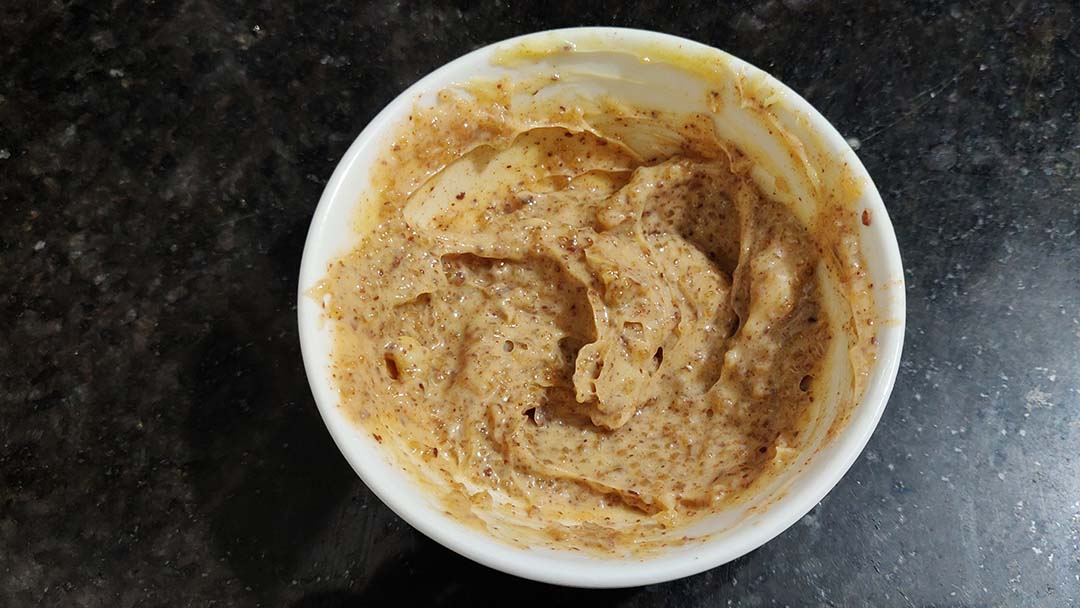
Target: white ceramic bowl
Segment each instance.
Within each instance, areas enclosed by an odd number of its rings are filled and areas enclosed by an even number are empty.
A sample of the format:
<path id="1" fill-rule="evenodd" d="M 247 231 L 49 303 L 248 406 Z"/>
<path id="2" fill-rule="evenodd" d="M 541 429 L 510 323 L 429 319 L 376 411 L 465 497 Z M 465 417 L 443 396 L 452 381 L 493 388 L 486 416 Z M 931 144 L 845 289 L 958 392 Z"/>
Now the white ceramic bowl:
<path id="1" fill-rule="evenodd" d="M 817 504 L 848 470 L 871 436 L 885 407 L 897 372 L 903 340 L 905 311 L 903 273 L 895 235 L 878 192 L 844 138 L 802 98 L 764 72 L 716 49 L 688 40 L 646 31 L 606 28 L 577 28 L 533 34 L 479 49 L 436 70 L 396 98 L 360 134 L 339 163 L 320 200 L 308 234 L 299 277 L 298 316 L 302 352 L 310 385 L 322 416 L 336 444 L 365 484 L 398 515 L 439 543 L 482 564 L 529 579 L 577 587 L 626 587 L 677 579 L 721 565 L 754 550 L 785 530 Z M 345 417 L 329 375 L 331 327 L 321 319 L 321 305 L 305 294 L 321 279 L 330 261 L 347 252 L 357 241 L 348 221 L 368 184 L 368 169 L 385 148 L 389 134 L 412 107 L 445 87 L 479 76 L 528 75 L 541 67 L 584 74 L 589 86 L 615 96 L 637 97 L 641 102 L 687 107 L 701 103 L 706 86 L 701 71 L 685 70 L 687 65 L 700 67 L 703 59 L 723 66 L 732 82 L 764 89 L 771 102 L 767 109 L 798 135 L 814 142 L 807 147 L 847 164 L 862 188 L 855 208 L 868 210 L 873 222 L 860 230 L 862 249 L 876 298 L 878 353 L 867 388 L 842 427 L 822 442 L 803 462 L 756 495 L 721 514 L 694 524 L 688 533 L 708 537 L 643 559 L 604 558 L 551 549 L 522 549 L 502 543 L 479 529 L 465 526 L 445 515 L 440 505 L 396 468 L 379 444 Z M 745 111 L 730 103 L 722 111 L 722 135 L 772 163 L 771 170 L 785 175 L 795 170 Z M 500 60 L 509 48 L 568 48 L 573 52 L 551 55 L 518 54 L 532 58 L 507 65 Z M 679 56 L 692 58 L 677 69 L 666 64 Z M 797 193 L 799 176 L 788 175 Z"/>

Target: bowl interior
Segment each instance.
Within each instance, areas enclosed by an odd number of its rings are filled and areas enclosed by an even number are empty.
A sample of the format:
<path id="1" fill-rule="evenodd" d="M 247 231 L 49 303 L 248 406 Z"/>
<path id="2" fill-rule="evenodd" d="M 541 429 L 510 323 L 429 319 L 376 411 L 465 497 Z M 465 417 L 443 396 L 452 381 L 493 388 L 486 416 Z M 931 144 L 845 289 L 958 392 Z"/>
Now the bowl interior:
<path id="1" fill-rule="evenodd" d="M 687 40 L 649 32 L 603 28 L 580 28 L 535 34 L 480 49 L 441 68 L 406 91 L 377 116 L 352 145 L 336 169 L 320 201 L 308 235 L 300 273 L 298 311 L 301 343 L 307 374 L 320 411 L 338 447 L 371 490 L 401 517 L 436 541 L 483 564 L 524 577 L 559 584 L 587 587 L 615 587 L 645 584 L 687 576 L 737 558 L 776 536 L 814 506 L 839 480 L 863 448 L 884 409 L 898 366 L 904 323 L 903 275 L 895 237 L 880 197 L 858 159 L 835 129 L 797 94 L 763 72 L 727 54 Z M 382 152 L 393 129 L 416 103 L 430 103 L 437 91 L 474 78 L 525 78 L 555 70 L 561 78 L 550 94 L 606 95 L 638 105 L 684 112 L 713 112 L 719 133 L 755 158 L 758 185 L 790 205 L 806 222 L 813 218 L 812 177 L 770 132 L 779 127 L 803 141 L 807 159 L 847 165 L 860 186 L 855 208 L 868 210 L 874 221 L 861 229 L 861 245 L 871 283 L 875 286 L 878 352 L 866 390 L 838 431 L 827 434 L 836 405 L 823 407 L 824 415 L 812 425 L 810 446 L 796 464 L 772 480 L 751 499 L 688 527 L 686 535 L 702 539 L 641 560 L 593 557 L 570 551 L 513 548 L 444 515 L 442 507 L 399 471 L 377 443 L 342 414 L 330 377 L 331 327 L 321 319 L 321 304 L 305 294 L 321 279 L 329 262 L 351 249 L 356 240 L 351 221 L 369 180 L 368 169 Z M 741 101 L 748 87 L 768 103 L 766 109 Z M 790 186 L 782 193 L 775 187 L 778 175 Z M 829 383 L 849 381 L 838 371 Z"/>

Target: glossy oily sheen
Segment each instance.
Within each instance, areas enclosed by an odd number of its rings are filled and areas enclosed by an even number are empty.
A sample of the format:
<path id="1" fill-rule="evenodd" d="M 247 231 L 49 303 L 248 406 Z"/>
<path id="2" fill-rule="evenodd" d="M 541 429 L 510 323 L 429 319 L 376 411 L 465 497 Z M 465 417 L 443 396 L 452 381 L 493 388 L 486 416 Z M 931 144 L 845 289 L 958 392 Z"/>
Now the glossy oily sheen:
<path id="1" fill-rule="evenodd" d="M 310 230 L 300 277 L 298 310 L 306 371 L 326 426 L 366 485 L 393 510 L 431 538 L 478 562 L 528 578 L 575 586 L 629 586 L 685 576 L 739 556 L 778 534 L 824 496 L 857 456 L 879 418 L 894 378 L 903 333 L 903 279 L 889 220 L 873 185 L 843 138 L 792 90 L 738 59 L 699 44 L 654 33 L 593 27 L 550 31 L 488 46 L 428 75 L 382 112 L 355 142 L 329 182 Z M 574 465 L 544 472 L 552 483 L 582 486 L 599 471 L 602 481 L 579 494 L 606 496 L 602 513 L 567 494 L 533 492 L 521 500 L 510 493 L 529 486 L 515 478 L 508 483 L 498 453 L 473 450 L 494 433 L 488 419 L 466 432 L 447 422 L 462 412 L 451 407 L 412 421 L 396 414 L 425 412 L 410 402 L 410 373 L 442 357 L 437 323 L 378 342 L 364 339 L 364 331 L 337 332 L 332 265 L 348 266 L 388 243 L 375 242 L 396 214 L 404 217 L 416 239 L 433 239 L 439 247 L 427 250 L 440 263 L 429 267 L 458 281 L 478 313 L 504 296 L 497 289 L 527 282 L 530 298 L 508 298 L 514 306 L 539 304 L 536 295 L 553 285 L 562 302 L 565 277 L 583 267 L 604 289 L 585 287 L 586 322 L 563 324 L 558 355 L 532 352 L 542 333 L 511 336 L 504 318 L 502 341 L 472 335 L 480 384 L 501 377 L 519 385 L 532 378 L 540 395 L 574 410 L 540 407 L 498 419 L 517 424 L 515 437 L 570 427 L 615 435 L 632 430 L 641 416 L 658 416 L 648 387 L 681 381 L 688 394 L 709 392 L 726 369 L 742 321 L 701 340 L 716 349 L 697 360 L 693 373 L 668 374 L 694 351 L 687 337 L 670 329 L 671 311 L 653 289 L 627 301 L 648 300 L 649 324 L 631 319 L 640 313 L 607 296 L 604 273 L 593 274 L 604 256 L 620 279 L 626 272 L 669 292 L 677 282 L 639 261 L 665 255 L 651 247 L 630 258 L 628 226 L 648 240 L 663 232 L 691 245 L 683 251 L 705 252 L 692 226 L 725 227 L 704 245 L 708 271 L 699 295 L 729 292 L 720 298 L 735 312 L 743 218 L 737 192 L 752 193 L 813 243 L 813 280 L 796 279 L 820 313 L 822 356 L 784 358 L 798 382 L 771 380 L 813 403 L 791 402 L 798 415 L 767 415 L 774 431 L 744 442 L 727 460 L 746 469 L 710 485 L 691 481 L 694 488 L 667 486 L 663 474 L 637 477 L 647 497 L 634 497 L 632 466 L 663 467 L 663 460 L 623 457 L 624 472 L 563 453 L 556 440 L 559 460 L 533 449 L 516 469 L 534 476 L 547 460 Z M 553 264 L 536 263 L 545 240 L 532 233 L 571 237 L 564 226 L 501 226 L 519 236 L 482 242 L 461 229 L 478 220 L 497 222 L 528 214 L 530 205 L 579 192 L 578 205 L 565 208 L 616 208 L 620 190 L 641 178 L 631 190 L 665 174 L 665 185 L 701 173 L 703 184 L 733 203 L 669 214 L 670 229 L 658 230 L 640 213 L 596 213 L 571 231 L 589 238 L 585 229 L 617 239 L 619 255 L 583 257 L 588 239 L 549 239 L 569 256 Z M 567 144 L 584 147 L 586 160 L 594 145 L 578 138 L 586 133 L 632 153 L 632 169 L 551 171 L 526 185 L 527 175 L 491 181 L 534 197 L 499 198 L 492 210 L 478 203 L 496 190 L 474 187 L 487 168 L 483 156 L 510 153 L 515 144 L 562 131 Z M 436 310 L 441 300 L 416 293 L 414 281 L 386 284 L 393 297 L 419 297 L 407 306 Z M 367 350 L 344 370 L 339 335 L 350 335 Z M 713 309 L 703 298 L 678 308 L 679 324 L 707 309 L 725 317 L 724 306 Z M 499 268 L 532 275 L 447 266 L 498 257 Z M 396 400 L 365 400 L 357 395 L 397 387 Z M 525 358 L 526 371 L 519 376 L 499 371 Z M 480 403 L 479 411 L 499 410 L 502 400 Z M 342 373 L 377 380 L 343 383 Z M 354 290 L 377 279 L 357 275 Z M 653 350 L 657 337 L 679 337 Z M 869 227 L 860 222 L 862 210 L 873 214 Z M 452 441 L 437 442 L 441 424 Z M 628 382 L 642 391 L 611 390 Z M 613 296 L 629 295 L 613 281 Z"/>
<path id="2" fill-rule="evenodd" d="M 821 295 L 819 242 L 786 206 L 763 195 L 750 177 L 752 164 L 736 146 L 719 138 L 709 114 L 668 114 L 652 108 L 556 98 L 519 117 L 513 99 L 536 84 L 498 81 L 441 93 L 433 108 L 416 107 L 390 148 L 373 187 L 375 226 L 359 233 L 357 248 L 333 263 L 313 297 L 324 302 L 334 330 L 334 378 L 346 409 L 440 497 L 449 515 L 476 523 L 505 542 L 634 554 L 686 541 L 679 527 L 738 498 L 753 484 L 789 464 L 801 447 L 802 426 L 815 415 L 814 390 L 833 333 Z M 435 166 L 419 152 L 432 150 L 446 163 Z"/>

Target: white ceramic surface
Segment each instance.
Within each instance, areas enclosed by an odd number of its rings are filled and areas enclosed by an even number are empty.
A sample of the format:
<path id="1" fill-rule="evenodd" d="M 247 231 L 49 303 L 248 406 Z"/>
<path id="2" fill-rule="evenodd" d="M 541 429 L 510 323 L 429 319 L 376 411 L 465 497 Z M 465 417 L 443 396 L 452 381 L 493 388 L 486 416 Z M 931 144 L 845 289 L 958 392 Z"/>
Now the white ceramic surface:
<path id="1" fill-rule="evenodd" d="M 319 202 L 307 238 L 299 277 L 298 316 L 302 352 L 309 381 L 321 414 L 336 444 L 367 486 L 397 514 L 435 541 L 482 564 L 529 579 L 580 587 L 621 587 L 648 584 L 691 575 L 733 560 L 774 538 L 810 510 L 844 475 L 868 441 L 886 405 L 897 372 L 904 333 L 904 291 L 902 267 L 895 236 L 879 194 L 843 137 L 801 97 L 760 70 L 724 53 L 692 41 L 647 31 L 606 28 L 576 28 L 533 34 L 479 49 L 438 69 L 408 89 L 386 107 L 357 138 L 338 165 Z M 699 102 L 707 84 L 697 76 L 640 57 L 650 51 L 720 58 L 733 74 L 768 88 L 779 102 L 768 108 L 796 133 L 812 136 L 822 150 L 846 162 L 863 184 L 859 209 L 868 209 L 874 222 L 861 231 L 862 247 L 878 303 L 878 355 L 868 387 L 846 425 L 796 468 L 762 491 L 761 496 L 691 527 L 691 533 L 709 537 L 644 559 L 597 558 L 570 551 L 516 548 L 446 517 L 437 503 L 391 463 L 379 444 L 344 417 L 329 376 L 330 326 L 322 321 L 320 304 L 305 294 L 321 279 L 329 262 L 349 250 L 355 242 L 350 219 L 368 182 L 367 169 L 384 148 L 389 132 L 412 107 L 445 87 L 479 76 L 525 75 L 539 68 L 536 64 L 494 65 L 492 59 L 503 49 L 525 44 L 543 47 L 569 42 L 575 52 L 540 59 L 544 68 L 589 75 L 582 84 L 608 94 L 685 109 Z M 778 154 L 735 106 L 721 111 L 734 113 L 717 119 L 726 137 L 767 157 Z M 780 163 L 770 168 L 786 175 L 792 169 Z M 792 177 L 793 189 L 798 192 L 798 177 Z"/>

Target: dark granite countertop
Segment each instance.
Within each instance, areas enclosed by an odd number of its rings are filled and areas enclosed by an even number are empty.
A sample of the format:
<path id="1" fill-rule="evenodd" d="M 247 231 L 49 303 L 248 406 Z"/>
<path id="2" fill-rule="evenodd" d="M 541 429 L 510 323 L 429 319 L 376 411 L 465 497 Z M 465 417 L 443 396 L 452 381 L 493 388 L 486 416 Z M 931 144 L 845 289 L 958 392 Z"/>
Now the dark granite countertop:
<path id="1" fill-rule="evenodd" d="M 85 2 L 17 0 L 0 5 L 0 393 L 0 606 L 352 606 L 399 600 L 442 605 L 487 604 L 512 594 L 528 606 L 582 600 L 623 605 L 782 606 L 1068 606 L 1080 601 L 1080 7 L 1075 2 L 909 3 L 790 0 L 738 4 L 643 2 L 607 10 L 569 2 L 419 5 L 336 2 Z M 582 24 L 613 24 L 675 33 L 725 49 L 769 71 L 804 95 L 852 141 L 881 191 L 898 233 L 908 281 L 908 338 L 894 396 L 867 449 L 833 493 L 785 534 L 740 560 L 686 580 L 631 590 L 584 592 L 530 583 L 474 565 L 417 534 L 370 494 L 337 452 L 316 412 L 301 365 L 294 314 L 297 272 L 307 225 L 325 182 L 350 142 L 381 107 L 424 73 L 477 46 L 529 31 Z"/>

